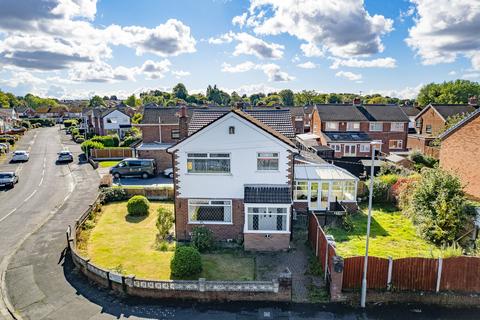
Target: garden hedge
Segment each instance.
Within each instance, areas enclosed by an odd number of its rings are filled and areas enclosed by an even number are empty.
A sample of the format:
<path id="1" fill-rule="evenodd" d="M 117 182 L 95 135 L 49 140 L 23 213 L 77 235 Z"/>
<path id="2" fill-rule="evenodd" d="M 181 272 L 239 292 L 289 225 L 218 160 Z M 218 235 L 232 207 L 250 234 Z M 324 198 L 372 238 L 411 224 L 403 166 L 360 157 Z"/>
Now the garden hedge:
<path id="1" fill-rule="evenodd" d="M 174 277 L 181 278 L 190 278 L 195 276 L 201 273 L 202 269 L 202 262 L 201 257 L 199 251 L 195 248 L 191 246 L 182 246 L 176 248 L 173 258 L 171 261 L 171 273 Z"/>

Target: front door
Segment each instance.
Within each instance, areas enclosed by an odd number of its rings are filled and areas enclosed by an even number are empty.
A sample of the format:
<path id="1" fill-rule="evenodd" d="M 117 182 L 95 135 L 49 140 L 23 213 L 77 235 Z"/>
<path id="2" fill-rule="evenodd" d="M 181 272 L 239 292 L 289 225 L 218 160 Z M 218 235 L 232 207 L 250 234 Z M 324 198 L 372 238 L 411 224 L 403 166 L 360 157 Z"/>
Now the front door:
<path id="1" fill-rule="evenodd" d="M 356 145 L 354 144 L 345 144 L 344 149 L 344 156 L 351 157 L 357 156 L 356 155 Z"/>

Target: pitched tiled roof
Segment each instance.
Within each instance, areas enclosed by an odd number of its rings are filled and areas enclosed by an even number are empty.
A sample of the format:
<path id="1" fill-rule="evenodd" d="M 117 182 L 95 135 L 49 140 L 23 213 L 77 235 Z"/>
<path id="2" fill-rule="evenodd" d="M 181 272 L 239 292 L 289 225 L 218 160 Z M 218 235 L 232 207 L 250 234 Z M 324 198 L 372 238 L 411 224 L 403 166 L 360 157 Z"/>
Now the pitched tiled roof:
<path id="1" fill-rule="evenodd" d="M 166 107 L 157 105 L 152 103 L 147 105 L 143 106 L 143 115 L 142 124 L 158 124 L 160 119 L 162 124 L 178 124 L 178 113 L 180 109 L 180 106 Z M 207 107 L 188 107 L 187 110 L 188 117 L 187 121 L 190 121 L 195 110 L 205 110 Z M 228 108 L 218 108 L 226 111 L 231 110 Z M 216 109 L 215 107 L 211 109 Z"/>
<path id="2" fill-rule="evenodd" d="M 478 108 L 456 124 L 452 127 L 447 130 L 438 137 L 441 139 L 443 139 L 449 136 L 449 135 L 457 130 L 480 115 L 480 108 Z"/>
<path id="3" fill-rule="evenodd" d="M 325 104 L 323 105 L 317 105 L 316 108 L 319 114 L 322 121 L 368 121 L 368 119 L 357 107 L 350 104 L 349 105 L 341 104 Z"/>
<path id="4" fill-rule="evenodd" d="M 418 115 L 418 114 L 422 110 L 416 107 L 410 106 L 400 106 L 400 108 L 405 114 L 406 115 L 410 117 L 411 116 L 413 117 Z"/>
<path id="5" fill-rule="evenodd" d="M 283 185 L 257 185 L 254 184 L 250 185 L 245 185 L 244 192 L 244 203 L 260 203 L 265 204 L 269 203 L 276 204 L 290 204 L 292 201 L 291 194 L 291 190 L 289 186 Z"/>
<path id="6" fill-rule="evenodd" d="M 409 118 L 405 114 L 400 108 L 399 106 L 395 105 L 362 105 L 357 108 L 371 121 L 387 121 L 404 122 L 408 122 Z"/>
<path id="7" fill-rule="evenodd" d="M 323 132 L 323 134 L 328 142 L 341 142 L 345 141 L 349 142 L 354 141 L 354 142 L 367 141 L 372 141 L 371 137 L 367 134 L 363 132 Z"/>
<path id="8" fill-rule="evenodd" d="M 439 105 L 433 104 L 431 105 L 445 120 L 449 117 L 459 114 L 468 114 L 475 111 L 477 109 L 473 106 L 469 105 L 453 105 L 455 104 L 449 105 Z"/>
<path id="9" fill-rule="evenodd" d="M 289 108 L 292 115 L 292 116 L 297 117 L 303 116 L 305 115 L 305 111 L 304 107 L 300 106 L 294 106 L 296 107 L 291 107 Z"/>
<path id="10" fill-rule="evenodd" d="M 244 110 L 240 112 L 249 115 L 267 127 L 274 129 L 277 132 L 288 138 L 293 138 L 295 135 L 290 111 L 286 109 L 265 109 L 257 110 L 254 109 L 250 110 Z M 206 110 L 195 110 L 193 113 L 192 118 L 189 124 L 189 136 L 200 129 L 206 126 L 223 115 L 229 112 L 229 110 L 213 109 L 214 108 Z"/>

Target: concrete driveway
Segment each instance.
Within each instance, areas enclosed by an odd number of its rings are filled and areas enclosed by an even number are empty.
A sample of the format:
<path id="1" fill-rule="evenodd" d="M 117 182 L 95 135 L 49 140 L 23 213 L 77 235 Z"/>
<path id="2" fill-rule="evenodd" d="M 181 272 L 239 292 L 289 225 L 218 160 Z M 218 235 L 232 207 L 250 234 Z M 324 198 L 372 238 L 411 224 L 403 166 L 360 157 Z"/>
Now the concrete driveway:
<path id="1" fill-rule="evenodd" d="M 116 186 L 146 186 L 151 187 L 169 185 L 173 185 L 173 180 L 163 175 L 159 175 L 154 177 L 146 179 L 131 177 L 133 178 L 126 178 L 114 179 L 113 184 Z M 109 175 L 110 167 L 99 167 L 97 170 L 100 176 Z"/>

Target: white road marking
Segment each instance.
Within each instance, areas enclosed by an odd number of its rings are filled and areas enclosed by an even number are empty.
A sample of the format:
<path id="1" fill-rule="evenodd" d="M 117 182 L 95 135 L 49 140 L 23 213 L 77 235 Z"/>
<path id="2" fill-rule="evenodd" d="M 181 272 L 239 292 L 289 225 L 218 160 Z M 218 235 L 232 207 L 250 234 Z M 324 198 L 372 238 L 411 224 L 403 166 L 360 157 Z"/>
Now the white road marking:
<path id="1" fill-rule="evenodd" d="M 9 216 L 14 213 L 17 209 L 18 208 L 15 208 L 6 215 L 0 219 L 0 223 L 1 222 L 7 218 Z"/>
<path id="2" fill-rule="evenodd" d="M 38 185 L 39 187 L 43 184 L 44 176 L 42 175 L 41 179 Z"/>
<path id="3" fill-rule="evenodd" d="M 32 193 L 32 194 L 27 197 L 24 201 L 25 202 L 26 202 L 32 197 L 34 196 L 37 191 L 36 188 Z"/>

